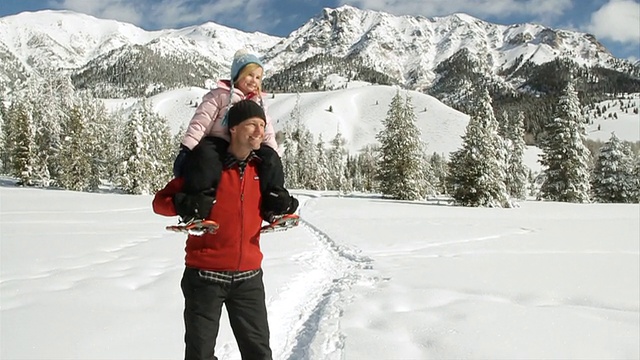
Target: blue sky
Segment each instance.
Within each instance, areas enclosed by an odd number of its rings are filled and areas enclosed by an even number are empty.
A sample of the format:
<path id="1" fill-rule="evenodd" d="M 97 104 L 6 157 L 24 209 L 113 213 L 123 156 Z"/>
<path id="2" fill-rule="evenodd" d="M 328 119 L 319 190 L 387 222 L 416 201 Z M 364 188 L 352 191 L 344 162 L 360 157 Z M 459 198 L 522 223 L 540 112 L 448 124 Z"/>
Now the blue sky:
<path id="1" fill-rule="evenodd" d="M 568 29 L 592 33 L 616 56 L 634 61 L 640 59 L 640 0 L 305 0 L 246 0 L 242 1 L 228 0 L 0 0 L 0 16 L 43 9 L 67 9 L 100 17 L 129 22 L 147 30 L 166 28 L 179 28 L 209 21 L 246 31 L 256 31 L 284 37 L 321 12 L 324 7 L 334 8 L 347 4 L 363 9 L 377 10 L 399 15 L 445 16 L 457 12 L 463 12 L 484 20 L 500 24 L 531 22 L 555 28 Z"/>

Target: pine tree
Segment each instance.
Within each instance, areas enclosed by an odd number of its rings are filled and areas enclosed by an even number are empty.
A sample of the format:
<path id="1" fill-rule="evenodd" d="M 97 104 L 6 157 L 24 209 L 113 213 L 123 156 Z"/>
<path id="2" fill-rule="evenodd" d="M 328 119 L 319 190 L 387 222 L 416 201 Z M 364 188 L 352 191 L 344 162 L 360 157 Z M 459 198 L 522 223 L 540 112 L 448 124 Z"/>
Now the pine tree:
<path id="1" fill-rule="evenodd" d="M 172 169 L 174 153 L 176 148 L 173 143 L 171 133 L 167 119 L 154 112 L 149 101 L 143 101 L 141 105 L 144 116 L 143 120 L 147 127 L 150 138 L 148 139 L 149 167 L 150 172 L 148 181 L 150 186 L 150 191 L 155 192 L 162 188 L 172 177 Z"/>
<path id="2" fill-rule="evenodd" d="M 298 142 L 297 140 L 298 136 L 296 127 L 300 122 L 300 118 L 301 116 L 299 107 L 300 98 L 300 94 L 296 94 L 296 102 L 290 114 L 290 119 L 284 125 L 283 133 L 284 132 L 282 163 L 285 175 L 285 185 L 289 188 L 300 188 L 300 182 L 298 176 L 296 157 Z"/>
<path id="3" fill-rule="evenodd" d="M 306 126 L 304 126 L 300 121 L 297 133 L 299 135 L 297 147 L 296 167 L 301 188 L 308 188 L 315 180 L 315 176 L 316 170 L 315 165 L 310 168 L 310 164 L 316 164 L 317 162 L 313 136 Z"/>
<path id="4" fill-rule="evenodd" d="M 361 176 L 361 181 L 360 190 L 367 192 L 378 192 L 381 187 L 377 178 L 378 155 L 380 152 L 379 147 L 373 143 L 364 147 L 357 156 L 358 169 Z"/>
<path id="5" fill-rule="evenodd" d="M 310 184 L 309 189 L 316 190 L 327 190 L 330 178 L 328 166 L 329 162 L 322 137 L 320 133 L 319 139 L 316 145 L 315 150 L 315 155 L 316 163 L 308 165 L 313 165 L 314 170 L 312 171 L 315 175 Z"/>
<path id="6" fill-rule="evenodd" d="M 117 186 L 119 181 L 124 157 L 126 139 L 125 134 L 125 127 L 127 122 L 127 118 L 123 112 L 116 111 L 108 114 L 104 121 L 104 125 L 100 126 L 108 129 L 105 136 L 100 136 L 98 142 L 98 147 L 106 141 L 110 141 L 110 146 L 106 146 L 103 150 L 104 154 L 103 175 L 104 179 L 113 186 Z M 178 148 L 177 144 L 174 149 Z"/>
<path id="7" fill-rule="evenodd" d="M 434 152 L 429 159 L 429 162 L 432 174 L 432 179 L 431 183 L 433 184 L 434 191 L 439 194 L 447 194 L 448 165 L 445 156 L 438 154 Z"/>
<path id="8" fill-rule="evenodd" d="M 11 169 L 10 174 L 18 178 L 18 183 L 22 185 L 35 185 L 35 180 L 33 174 L 35 159 L 35 147 L 34 135 L 35 131 L 30 113 L 27 106 L 24 101 L 18 100 L 11 105 L 8 116 L 11 129 L 8 129 L 8 145 L 11 161 Z"/>
<path id="9" fill-rule="evenodd" d="M 34 127 L 35 158 L 33 176 L 40 185 L 47 186 L 56 181 L 59 176 L 61 158 L 60 153 L 63 141 L 63 130 L 64 124 L 68 123 L 68 117 L 78 100 L 70 78 L 54 71 L 44 71 L 41 76 L 29 78 L 25 87 L 20 91 L 19 96 L 24 99 L 28 99 L 28 110 L 31 114 Z"/>
<path id="10" fill-rule="evenodd" d="M 62 188 L 78 191 L 84 191 L 90 189 L 91 177 L 91 148 L 86 144 L 90 144 L 86 127 L 86 122 L 81 104 L 77 104 L 70 111 L 64 131 L 64 137 L 60 154 L 58 182 Z"/>
<path id="11" fill-rule="evenodd" d="M 525 199 L 526 195 L 528 169 L 524 163 L 524 154 L 526 147 L 524 136 L 524 112 L 519 112 L 516 118 L 505 117 L 507 125 L 505 129 L 505 139 L 507 148 L 506 157 L 507 166 L 505 183 L 508 193 L 512 198 L 519 199 Z"/>
<path id="12" fill-rule="evenodd" d="M 308 164 L 315 162 L 315 150 L 313 140 L 313 136 L 303 123 L 301 118 L 300 105 L 300 96 L 298 93 L 295 105 L 290 115 L 290 120 L 285 124 L 284 131 L 285 133 L 283 145 L 284 149 L 282 160 L 285 173 L 285 184 L 290 188 L 304 188 L 312 182 L 311 176 L 307 171 Z"/>
<path id="13" fill-rule="evenodd" d="M 153 174 L 152 155 L 150 151 L 151 136 L 148 124 L 146 122 L 146 115 L 143 106 L 138 106 L 131 114 L 125 126 L 125 135 L 124 160 L 122 164 L 120 182 L 120 186 L 126 191 L 133 194 L 148 194 L 152 192 L 152 177 L 156 175 Z"/>
<path id="14" fill-rule="evenodd" d="M 346 163 L 347 151 L 345 148 L 346 141 L 342 136 L 341 132 L 339 130 L 329 144 L 331 145 L 328 155 L 329 189 L 338 190 L 344 193 L 352 190 L 350 182 L 346 179 Z"/>
<path id="15" fill-rule="evenodd" d="M 504 143 L 498 134 L 498 123 L 495 117 L 491 103 L 491 99 L 487 90 L 483 89 L 476 101 L 477 107 L 472 114 L 463 139 L 462 148 L 452 153 L 449 169 L 449 192 L 457 203 L 464 206 L 511 207 L 505 184 L 505 157 Z"/>
<path id="16" fill-rule="evenodd" d="M 94 191 L 98 189 L 101 184 L 103 179 L 114 178 L 115 168 L 113 165 L 118 163 L 118 155 L 121 151 L 121 143 L 120 125 L 115 122 L 114 117 L 109 115 L 106 110 L 103 103 L 97 99 L 91 98 L 84 94 L 77 101 L 81 109 L 85 123 L 85 136 L 86 142 L 85 147 L 87 152 L 91 155 L 88 162 L 90 170 L 87 175 L 87 189 Z"/>
<path id="17" fill-rule="evenodd" d="M 0 173 L 4 174 L 8 174 L 9 170 L 10 159 L 10 155 L 7 146 L 8 131 L 11 125 L 7 116 L 7 109 L 5 108 L 4 99 L 0 93 L 0 144 L 2 145 L 0 148 Z"/>
<path id="18" fill-rule="evenodd" d="M 284 125 L 284 137 L 282 146 L 284 150 L 282 157 L 282 161 L 285 178 L 285 185 L 289 188 L 300 188 L 296 164 L 296 159 L 297 143 L 294 139 L 293 129 L 294 129 L 293 125 L 290 122 Z"/>
<path id="19" fill-rule="evenodd" d="M 634 158 L 631 149 L 628 144 L 621 142 L 613 133 L 610 138 L 601 148 L 595 163 L 591 183 L 595 201 L 609 203 L 632 203 L 637 201 L 636 190 L 637 192 L 637 178 L 635 172 Z"/>
<path id="20" fill-rule="evenodd" d="M 378 178 L 380 182 L 380 188 L 383 194 L 396 199 L 407 200 L 415 200 L 424 198 L 429 188 L 425 175 L 426 157 L 424 153 L 425 147 L 421 140 L 420 131 L 416 124 L 416 117 L 409 95 L 403 103 L 399 90 L 391 101 L 387 115 L 383 122 L 384 129 L 375 136 L 380 143 L 380 160 L 378 168 Z"/>
<path id="21" fill-rule="evenodd" d="M 635 201 L 636 203 L 640 203 L 640 154 L 636 155 L 635 162 L 634 160 L 635 165 L 634 169 L 635 181 L 636 186 L 635 189 Z"/>
<path id="22" fill-rule="evenodd" d="M 589 152 L 584 143 L 585 137 L 578 96 L 571 81 L 569 82 L 559 100 L 554 119 L 547 124 L 546 131 L 546 138 L 542 141 L 541 146 L 543 152 L 539 161 L 542 165 L 544 180 L 541 186 L 540 194 L 543 199 L 555 201 L 584 203 L 589 201 L 590 184 L 589 179 Z"/>

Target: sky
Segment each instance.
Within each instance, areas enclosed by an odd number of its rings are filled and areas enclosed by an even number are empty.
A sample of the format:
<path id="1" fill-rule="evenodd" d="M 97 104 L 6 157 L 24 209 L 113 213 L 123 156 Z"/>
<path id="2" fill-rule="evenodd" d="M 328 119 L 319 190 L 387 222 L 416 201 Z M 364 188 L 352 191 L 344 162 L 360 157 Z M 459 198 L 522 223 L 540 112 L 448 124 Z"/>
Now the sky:
<path id="1" fill-rule="evenodd" d="M 554 28 L 567 29 L 591 33 L 609 49 L 614 56 L 634 61 L 640 59 L 640 0 L 402 0 L 310 0 L 306 1 L 290 0 L 249 0 L 245 1 L 209 0 L 1 0 L 0 5 L 0 17 L 26 11 L 49 9 L 66 9 L 99 17 L 118 20 L 132 23 L 146 30 L 153 30 L 198 25 L 209 21 L 248 32 L 257 31 L 271 35 L 285 37 L 315 16 L 320 14 L 323 8 L 334 8 L 347 4 L 358 8 L 382 11 L 397 15 L 445 16 L 458 12 L 463 12 L 487 21 L 500 24 L 531 22 Z"/>

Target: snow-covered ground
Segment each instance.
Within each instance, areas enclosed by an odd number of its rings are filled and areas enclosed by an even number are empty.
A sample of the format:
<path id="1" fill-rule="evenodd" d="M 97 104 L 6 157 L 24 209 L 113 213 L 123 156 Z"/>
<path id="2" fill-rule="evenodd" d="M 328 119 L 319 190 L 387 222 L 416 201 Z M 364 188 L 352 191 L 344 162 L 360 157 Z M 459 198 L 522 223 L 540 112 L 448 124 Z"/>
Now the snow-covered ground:
<path id="1" fill-rule="evenodd" d="M 464 208 L 435 203 L 394 201 L 365 196 L 338 197 L 330 193 L 295 191 L 301 201 L 302 225 L 290 231 L 263 235 L 262 242 L 272 347 L 275 359 L 637 359 L 640 355 L 640 205 L 570 204 L 528 201 L 513 209 Z M 179 284 L 183 269 L 184 235 L 164 231 L 163 227 L 176 220 L 152 214 L 149 196 L 86 193 L 13 187 L 5 181 L 0 188 L 1 207 L 0 214 L 0 359 L 180 359 L 183 351 L 182 297 Z M 225 317 L 216 350 L 220 360 L 240 359 L 239 354 Z"/>

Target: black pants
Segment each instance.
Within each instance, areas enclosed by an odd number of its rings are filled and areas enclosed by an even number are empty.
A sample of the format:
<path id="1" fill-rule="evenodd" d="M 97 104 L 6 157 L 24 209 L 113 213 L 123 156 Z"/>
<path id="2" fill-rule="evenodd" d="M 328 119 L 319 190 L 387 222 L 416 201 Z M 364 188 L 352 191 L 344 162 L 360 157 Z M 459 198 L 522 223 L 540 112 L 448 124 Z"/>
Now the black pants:
<path id="1" fill-rule="evenodd" d="M 229 143 L 223 139 L 215 137 L 205 137 L 200 142 L 188 155 L 183 166 L 183 171 L 185 182 L 183 186 L 183 192 L 190 194 L 199 194 L 204 192 L 211 196 L 214 196 L 221 176 L 224 161 Z M 280 158 L 277 152 L 268 145 L 262 144 L 260 148 L 254 152 L 261 160 L 257 169 L 260 178 L 261 190 L 263 193 L 268 190 L 276 188 L 284 188 L 284 179 L 283 166 Z"/>
<path id="2" fill-rule="evenodd" d="M 231 326 L 243 360 L 272 360 L 272 355 L 269 343 L 269 334 L 262 271 L 257 275 L 245 280 L 224 284 L 201 278 L 198 269 L 186 268 L 182 280 L 181 285 L 185 301 L 184 319 L 185 325 L 185 360 L 218 360 L 214 355 L 214 350 L 219 329 L 222 305 L 226 306 Z"/>

